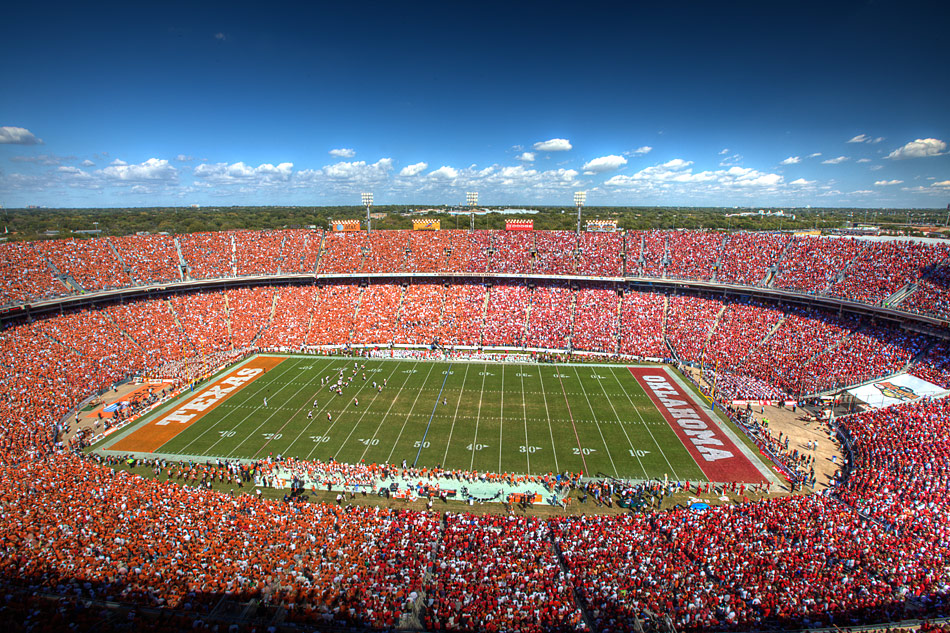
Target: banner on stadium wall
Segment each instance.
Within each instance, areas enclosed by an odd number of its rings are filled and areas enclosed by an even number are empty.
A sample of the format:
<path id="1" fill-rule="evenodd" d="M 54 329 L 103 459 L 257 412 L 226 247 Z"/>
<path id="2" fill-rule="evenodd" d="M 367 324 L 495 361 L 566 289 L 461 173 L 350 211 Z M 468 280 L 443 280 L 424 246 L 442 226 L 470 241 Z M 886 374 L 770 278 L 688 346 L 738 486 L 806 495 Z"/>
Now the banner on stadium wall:
<path id="1" fill-rule="evenodd" d="M 528 231 L 533 230 L 533 220 L 506 220 L 506 230 L 511 231 Z"/>
<path id="2" fill-rule="evenodd" d="M 874 408 L 881 408 L 915 400 L 922 397 L 935 395 L 946 391 L 938 386 L 909 374 L 902 374 L 877 381 L 855 388 L 846 391 L 857 399 Z"/>
<path id="3" fill-rule="evenodd" d="M 777 406 L 781 405 L 786 407 L 797 406 L 797 400 L 786 400 L 782 401 L 776 400 L 758 400 L 738 399 L 732 401 L 732 406 L 745 406 L 749 405 L 756 406 Z"/>
<path id="4" fill-rule="evenodd" d="M 361 231 L 360 220 L 341 220 L 339 221 L 331 221 L 331 227 L 333 231 L 340 232 L 346 232 Z"/>
<path id="5" fill-rule="evenodd" d="M 617 231 L 617 222 L 612 220 L 589 220 L 586 224 L 586 231 L 591 232 L 613 232 Z"/>
<path id="6" fill-rule="evenodd" d="M 440 230 L 440 220 L 435 220 L 413 219 L 413 230 L 430 230 L 435 231 Z"/>

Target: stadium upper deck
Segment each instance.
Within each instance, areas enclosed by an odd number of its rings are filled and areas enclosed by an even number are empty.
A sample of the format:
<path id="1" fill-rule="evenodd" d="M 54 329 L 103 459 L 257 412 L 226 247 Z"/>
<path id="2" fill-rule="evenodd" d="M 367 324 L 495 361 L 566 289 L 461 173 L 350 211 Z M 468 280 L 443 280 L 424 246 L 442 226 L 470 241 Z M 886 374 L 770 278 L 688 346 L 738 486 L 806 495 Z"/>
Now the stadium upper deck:
<path id="1" fill-rule="evenodd" d="M 338 233 L 304 230 L 232 231 L 193 234 L 176 237 L 159 235 L 0 244 L 0 305 L 8 306 L 111 289 L 200 280 L 289 275 L 414 275 L 447 273 L 486 276 L 574 276 L 616 279 L 681 280 L 799 293 L 820 298 L 843 299 L 865 305 L 886 307 L 899 313 L 932 315 L 942 320 L 950 318 L 950 292 L 945 279 L 950 278 L 950 248 L 944 245 L 906 241 L 877 242 L 850 238 L 822 238 L 774 233 L 716 233 L 704 231 L 657 231 L 576 235 L 566 231 L 507 232 L 503 231 L 443 231 L 425 234 L 401 231 Z"/>
<path id="2" fill-rule="evenodd" d="M 950 467 L 950 409 L 945 400 L 919 402 L 854 416 L 839 422 L 853 440 L 853 472 L 826 495 L 773 499 L 707 510 L 602 517 L 572 516 L 549 520 L 451 515 L 441 521 L 429 513 L 284 503 L 175 485 L 170 473 L 196 482 L 235 474 L 233 464 L 166 465 L 166 479 L 146 480 L 76 456 L 57 443 L 62 416 L 85 397 L 133 371 L 209 353 L 226 355 L 246 345 L 310 345 L 374 338 L 426 342 L 434 332 L 466 343 L 562 344 L 568 340 L 589 349 L 662 355 L 671 350 L 687 360 L 707 360 L 766 385 L 814 385 L 902 367 L 914 358 L 944 385 L 950 384 L 947 345 L 855 317 L 774 305 L 630 291 L 621 295 L 608 283 L 485 284 L 474 281 L 447 284 L 336 283 L 201 291 L 74 311 L 5 328 L 0 337 L 0 587 L 7 596 L 3 616 L 26 619 L 21 604 L 38 610 L 53 628 L 74 615 L 83 622 L 84 600 L 176 609 L 170 628 L 201 628 L 228 599 L 278 610 L 285 623 L 391 629 L 412 615 L 428 630 L 650 630 L 655 617 L 665 615 L 680 630 L 754 630 L 878 622 L 944 613 L 950 591 L 950 512 L 946 492 Z M 333 254 L 309 232 L 284 233 L 276 256 L 277 237 L 268 234 L 254 257 L 239 253 L 255 242 L 234 237 L 149 239 L 140 250 L 130 240 L 3 246 L 5 298 L 12 301 L 126 284 L 174 282 L 195 275 L 283 274 L 290 269 L 312 275 L 324 262 L 341 271 L 432 269 L 475 272 L 563 270 L 607 275 L 637 260 L 638 272 L 751 282 L 771 284 L 781 278 L 801 290 L 854 293 L 870 302 L 914 284 L 940 298 L 939 255 L 911 246 L 872 248 L 862 243 L 820 243 L 770 236 L 760 259 L 725 253 L 734 236 L 661 233 L 579 239 L 594 252 L 563 258 L 566 235 L 534 236 L 535 256 L 524 243 L 495 259 L 493 233 L 452 233 L 430 237 L 334 238 Z M 374 319 L 356 324 L 357 307 L 369 307 Z M 65 597 L 44 609 L 35 597 Z M 365 252 L 386 243 L 384 255 Z"/>

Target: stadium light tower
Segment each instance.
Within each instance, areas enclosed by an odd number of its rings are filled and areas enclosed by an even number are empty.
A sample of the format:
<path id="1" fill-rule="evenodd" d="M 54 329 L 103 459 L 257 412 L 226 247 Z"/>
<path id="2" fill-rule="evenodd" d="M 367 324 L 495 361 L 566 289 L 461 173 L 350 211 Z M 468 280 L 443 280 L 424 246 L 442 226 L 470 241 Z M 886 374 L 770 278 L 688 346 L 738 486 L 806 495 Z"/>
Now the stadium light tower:
<path id="1" fill-rule="evenodd" d="M 466 202 L 469 207 L 470 205 L 471 213 L 471 230 L 474 231 L 474 210 L 478 203 L 478 192 L 466 192 Z"/>
<path id="2" fill-rule="evenodd" d="M 366 212 L 367 216 L 366 218 L 367 232 L 369 233 L 371 229 L 370 222 L 371 222 L 370 215 L 370 209 L 373 204 L 373 193 L 365 192 L 361 194 L 363 204 L 366 208 Z"/>
<path id="3" fill-rule="evenodd" d="M 581 218 L 582 208 L 586 201 L 587 191 L 578 191 L 574 193 L 574 202 L 577 209 L 577 233 L 579 234 L 581 231 Z"/>

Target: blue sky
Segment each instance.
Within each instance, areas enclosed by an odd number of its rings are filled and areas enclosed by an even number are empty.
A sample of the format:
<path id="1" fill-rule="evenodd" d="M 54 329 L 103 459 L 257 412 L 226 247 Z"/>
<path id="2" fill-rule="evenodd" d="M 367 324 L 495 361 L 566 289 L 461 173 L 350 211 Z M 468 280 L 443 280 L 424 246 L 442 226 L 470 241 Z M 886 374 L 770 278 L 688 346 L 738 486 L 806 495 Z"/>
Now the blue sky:
<path id="1" fill-rule="evenodd" d="M 644 8 L 628 2 L 314 3 L 293 6 L 232 3 L 17 4 L 6 10 L 0 31 L 0 202 L 5 206 L 111 206 L 281 204 L 358 204 L 360 191 L 373 191 L 377 203 L 437 204 L 462 202 L 466 191 L 477 190 L 484 204 L 571 204 L 574 191 L 587 190 L 589 205 L 640 205 L 945 207 L 950 200 L 950 47 L 947 43 L 950 10 L 944 2 L 857 2 L 662 3 Z"/>

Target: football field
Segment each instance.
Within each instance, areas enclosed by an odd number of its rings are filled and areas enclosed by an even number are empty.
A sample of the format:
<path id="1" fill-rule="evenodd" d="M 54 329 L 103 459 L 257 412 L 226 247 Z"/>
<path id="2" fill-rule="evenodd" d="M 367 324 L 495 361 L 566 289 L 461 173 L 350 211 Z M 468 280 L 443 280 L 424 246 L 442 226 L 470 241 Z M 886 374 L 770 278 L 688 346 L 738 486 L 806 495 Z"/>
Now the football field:
<path id="1" fill-rule="evenodd" d="M 630 368 L 621 365 L 529 364 L 257 356 L 223 372 L 192 392 L 188 392 L 97 447 L 114 452 L 146 453 L 175 456 L 259 459 L 277 455 L 355 463 L 388 463 L 487 472 L 539 474 L 564 471 L 629 479 L 706 480 L 710 474 L 699 452 L 688 450 L 671 417 L 666 417 Z M 327 386 L 336 382 L 341 373 L 349 382 L 340 396 Z M 707 437 L 705 444 L 722 442 Z M 750 455 L 740 455 L 748 466 Z"/>

